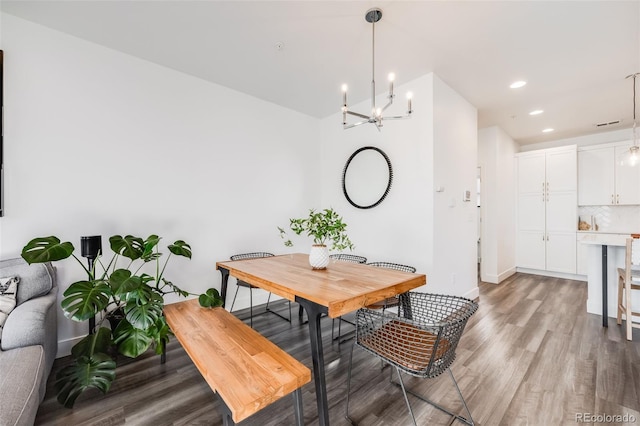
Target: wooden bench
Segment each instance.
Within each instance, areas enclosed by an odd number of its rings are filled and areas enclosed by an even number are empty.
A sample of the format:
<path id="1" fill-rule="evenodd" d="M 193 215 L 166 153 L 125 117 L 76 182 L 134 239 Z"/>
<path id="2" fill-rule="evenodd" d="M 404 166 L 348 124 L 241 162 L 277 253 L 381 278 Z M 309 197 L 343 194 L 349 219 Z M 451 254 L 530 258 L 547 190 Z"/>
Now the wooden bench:
<path id="1" fill-rule="evenodd" d="M 220 397 L 224 409 L 223 418 L 223 425 L 234 424 L 243 420 L 286 395 L 293 393 L 296 424 L 303 425 L 301 386 L 311 381 L 311 373 L 309 369 L 273 343 L 245 324 L 223 308 L 201 308 L 197 299 L 165 305 L 164 312 L 168 323 L 177 338 L 211 388 Z"/>

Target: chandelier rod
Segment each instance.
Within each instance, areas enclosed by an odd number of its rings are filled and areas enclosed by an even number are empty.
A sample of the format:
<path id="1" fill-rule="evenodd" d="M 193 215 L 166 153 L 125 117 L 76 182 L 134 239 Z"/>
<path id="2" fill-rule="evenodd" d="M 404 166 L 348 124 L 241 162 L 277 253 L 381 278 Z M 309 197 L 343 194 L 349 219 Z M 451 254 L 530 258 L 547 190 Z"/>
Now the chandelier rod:
<path id="1" fill-rule="evenodd" d="M 371 83 L 372 115 L 375 115 L 376 111 L 376 107 L 375 96 L 376 96 L 375 89 L 375 25 L 376 21 L 374 18 L 372 21 L 372 81 Z"/>

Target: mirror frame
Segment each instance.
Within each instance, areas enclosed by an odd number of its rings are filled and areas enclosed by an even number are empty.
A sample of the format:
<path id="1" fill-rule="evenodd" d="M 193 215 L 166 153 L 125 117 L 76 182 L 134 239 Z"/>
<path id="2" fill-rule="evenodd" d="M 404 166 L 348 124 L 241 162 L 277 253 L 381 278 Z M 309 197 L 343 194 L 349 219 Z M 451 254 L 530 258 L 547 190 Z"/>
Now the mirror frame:
<path id="1" fill-rule="evenodd" d="M 376 147 L 370 146 L 366 146 L 358 149 L 349 157 L 344 167 L 342 175 L 342 187 L 344 195 L 348 202 L 353 206 L 360 209 L 369 209 L 377 206 L 386 198 L 391 188 L 393 177 L 393 172 L 391 162 L 389 158 L 384 151 Z M 348 168 L 353 159 L 360 153 L 367 150 L 372 150 L 378 152 L 383 157 L 387 164 L 389 173 L 388 183 L 384 192 L 380 198 L 372 204 L 364 206 L 355 203 L 348 194 L 346 186 L 346 176 Z"/>

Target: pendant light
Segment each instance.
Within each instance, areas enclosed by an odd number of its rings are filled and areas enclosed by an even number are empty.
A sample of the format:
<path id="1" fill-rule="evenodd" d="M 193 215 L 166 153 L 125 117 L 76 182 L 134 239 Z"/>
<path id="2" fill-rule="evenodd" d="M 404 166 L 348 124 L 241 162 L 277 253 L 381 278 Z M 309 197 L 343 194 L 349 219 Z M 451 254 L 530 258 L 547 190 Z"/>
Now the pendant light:
<path id="1" fill-rule="evenodd" d="M 372 8 L 367 11 L 365 15 L 365 20 L 372 24 L 372 65 L 371 98 L 371 110 L 370 114 L 362 114 L 349 110 L 347 103 L 347 84 L 342 85 L 343 97 L 342 113 L 343 119 L 343 128 L 348 129 L 368 123 L 374 124 L 379 130 L 383 125 L 383 120 L 393 120 L 410 118 L 412 111 L 412 96 L 409 92 L 407 95 L 407 111 L 405 115 L 397 116 L 382 116 L 384 111 L 391 106 L 395 97 L 394 90 L 394 84 L 395 74 L 389 73 L 389 94 L 387 95 L 388 103 L 382 108 L 376 106 L 375 73 L 375 24 L 381 20 L 382 16 L 382 11 L 378 8 Z M 347 123 L 347 115 L 352 115 L 361 119 L 361 121 L 351 124 Z"/>
<path id="2" fill-rule="evenodd" d="M 640 147 L 638 139 L 637 127 L 636 118 L 636 79 L 640 74 L 640 73 L 636 73 L 629 75 L 625 78 L 633 78 L 633 120 L 632 133 L 633 145 L 629 149 L 629 165 L 633 167 L 637 165 L 640 158 Z"/>

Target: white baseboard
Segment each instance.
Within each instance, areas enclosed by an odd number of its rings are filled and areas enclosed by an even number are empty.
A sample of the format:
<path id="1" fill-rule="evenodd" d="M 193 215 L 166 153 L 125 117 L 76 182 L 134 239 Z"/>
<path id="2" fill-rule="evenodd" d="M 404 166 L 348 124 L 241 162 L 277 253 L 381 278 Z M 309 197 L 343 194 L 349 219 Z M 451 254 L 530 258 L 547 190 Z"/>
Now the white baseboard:
<path id="1" fill-rule="evenodd" d="M 463 297 L 473 300 L 477 299 L 479 296 L 479 287 L 476 286 L 464 294 L 463 293 Z"/>
<path id="2" fill-rule="evenodd" d="M 517 267 L 516 272 L 538 275 L 546 276 L 550 277 L 567 279 L 581 281 L 587 281 L 587 277 L 583 275 L 573 274 L 569 273 L 555 272 Z"/>
<path id="3" fill-rule="evenodd" d="M 71 354 L 71 348 L 86 336 L 81 336 L 70 339 L 62 340 L 58 340 L 58 347 L 56 357 L 57 358 L 68 356 Z"/>
<path id="4" fill-rule="evenodd" d="M 483 274 L 481 271 L 481 281 L 494 284 L 498 284 L 511 276 L 516 273 L 516 269 L 517 268 L 513 267 L 497 275 L 493 274 Z"/>

